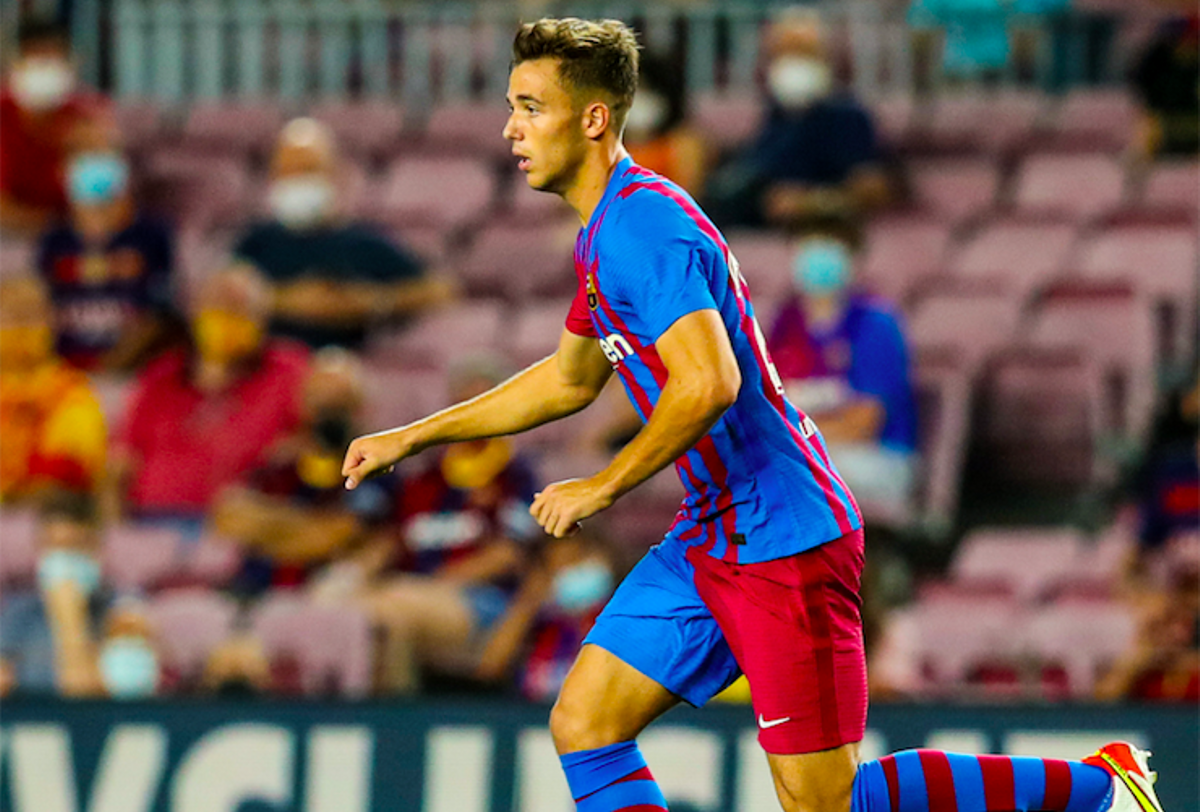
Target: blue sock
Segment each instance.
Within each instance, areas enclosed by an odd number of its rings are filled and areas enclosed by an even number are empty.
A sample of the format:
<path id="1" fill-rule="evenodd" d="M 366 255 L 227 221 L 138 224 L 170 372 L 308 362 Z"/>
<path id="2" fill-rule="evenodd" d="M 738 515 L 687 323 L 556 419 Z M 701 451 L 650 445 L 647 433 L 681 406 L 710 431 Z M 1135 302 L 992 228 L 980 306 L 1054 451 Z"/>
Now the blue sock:
<path id="1" fill-rule="evenodd" d="M 566 754 L 559 757 L 578 812 L 613 812 L 636 809 L 642 812 L 653 810 L 667 811 L 665 798 L 652 776 L 635 742 L 627 741 L 596 749 Z"/>
<path id="2" fill-rule="evenodd" d="M 1101 768 L 1080 762 L 1022 757 L 962 755 L 930 750 L 909 750 L 860 765 L 854 784 L 852 812 L 1028 812 L 1032 810 L 1051 812 L 1105 812 L 1111 803 L 1113 788 L 1111 776 Z"/>

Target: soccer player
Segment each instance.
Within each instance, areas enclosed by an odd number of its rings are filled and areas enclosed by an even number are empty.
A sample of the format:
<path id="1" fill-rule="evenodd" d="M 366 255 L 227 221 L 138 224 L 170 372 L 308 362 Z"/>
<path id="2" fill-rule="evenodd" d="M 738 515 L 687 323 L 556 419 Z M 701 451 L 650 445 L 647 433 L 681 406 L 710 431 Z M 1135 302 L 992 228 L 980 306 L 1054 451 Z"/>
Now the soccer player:
<path id="1" fill-rule="evenodd" d="M 863 550 L 862 521 L 853 498 L 830 462 L 817 426 L 788 402 L 764 346 L 746 284 L 721 234 L 679 186 L 632 163 L 620 138 L 637 82 L 638 49 L 633 33 L 620 22 L 545 19 L 521 26 L 514 43 L 508 98 L 512 113 L 503 131 L 531 187 L 563 196 L 584 223 L 574 250 L 579 287 L 556 353 L 472 400 L 399 428 L 352 442 L 343 467 L 347 488 L 432 445 L 520 432 L 576 412 L 594 400 L 614 368 L 646 424 L 605 469 L 591 476 L 550 484 L 536 498 L 530 511 L 547 533 L 560 539 L 671 462 L 675 464 L 688 494 L 665 538 L 631 571 L 591 630 L 550 714 L 550 728 L 573 795 L 581 812 L 654 812 L 667 806 L 634 741 L 647 725 L 681 700 L 699 706 L 745 672 L 780 802 L 787 812 L 895 812 L 1025 810 L 1159 812 L 1143 752 L 1124 744 L 1111 744 L 1083 762 L 909 751 L 860 765 L 857 750 L 865 728 L 867 694 L 859 595 Z"/>

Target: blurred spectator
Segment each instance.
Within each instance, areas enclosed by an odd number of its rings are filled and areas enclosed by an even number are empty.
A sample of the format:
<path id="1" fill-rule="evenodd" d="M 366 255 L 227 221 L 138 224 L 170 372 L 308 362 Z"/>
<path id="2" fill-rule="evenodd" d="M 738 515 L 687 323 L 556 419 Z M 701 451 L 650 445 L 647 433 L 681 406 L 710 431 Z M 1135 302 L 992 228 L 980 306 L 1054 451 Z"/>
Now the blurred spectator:
<path id="1" fill-rule="evenodd" d="M 398 550 L 390 540 L 386 549 L 371 545 L 352 560 L 336 565 L 317 589 L 318 596 L 333 592 L 336 581 L 346 590 L 356 588 L 361 604 L 384 634 L 385 690 L 395 693 L 412 692 L 419 686 L 420 672 L 428 669 L 459 674 L 471 672 L 486 634 L 507 609 L 523 559 L 523 546 L 542 535 L 529 513 L 535 487 L 533 474 L 505 437 L 448 446 L 424 467 L 404 479 L 397 502 Z M 455 402 L 477 396 L 505 378 L 501 366 L 487 358 L 464 361 L 451 375 L 451 395 Z"/>
<path id="2" fill-rule="evenodd" d="M 23 693 L 60 693 L 67 696 L 93 696 L 102 693 L 102 680 L 97 660 L 96 637 L 107 603 L 98 557 L 99 523 L 94 499 L 87 495 L 62 491 L 47 494 L 40 510 L 39 547 L 36 590 L 6 594 L 0 613 L 0 669 L 5 675 L 0 681 L 12 690 Z"/>
<path id="3" fill-rule="evenodd" d="M 242 631 L 222 642 L 212 650 L 206 662 L 202 679 L 204 692 L 227 698 L 251 698 L 267 693 L 272 687 L 271 666 L 262 643 L 250 633 Z"/>
<path id="4" fill-rule="evenodd" d="M 928 35 L 936 31 L 941 34 L 941 71 L 950 79 L 983 79 L 998 80 L 1009 66 L 1011 50 L 1019 50 L 1022 64 L 1032 60 L 1036 41 L 1029 26 L 1040 16 L 1061 10 L 1069 6 L 1071 0 L 912 0 L 908 12 L 908 21 L 917 34 L 915 49 L 920 56 L 934 49 L 935 41 Z"/>
<path id="5" fill-rule="evenodd" d="M 299 585 L 305 580 L 310 567 L 342 551 L 391 510 L 392 493 L 386 477 L 366 481 L 361 489 L 345 490 L 340 467 L 349 441 L 360 433 L 357 425 L 363 400 L 363 378 L 359 362 L 345 350 L 329 347 L 316 354 L 303 393 L 303 424 L 274 448 L 265 464 L 250 474 L 246 482 L 224 490 L 212 515 L 217 532 L 242 544 L 251 553 L 243 573 L 241 588 L 254 593 L 269 586 L 284 587 Z"/>
<path id="6" fill-rule="evenodd" d="M 21 26 L 16 57 L 10 65 L 0 95 L 0 228 L 11 234 L 35 237 L 54 219 L 67 214 L 66 170 L 67 138 L 77 121 L 103 108 L 103 99 L 77 88 L 67 29 L 55 23 L 31 22 Z"/>
<path id="7" fill-rule="evenodd" d="M 156 695 L 164 685 L 159 656 L 151 624 L 145 603 L 135 598 L 120 598 L 113 603 L 106 616 L 103 637 L 98 648 L 98 670 L 105 693 L 113 699 L 140 699 Z"/>
<path id="8" fill-rule="evenodd" d="M 544 544 L 539 560 L 529 573 L 508 610 L 489 638 L 475 673 L 481 681 L 492 683 L 514 678 L 521 695 L 533 701 L 550 702 L 556 697 L 585 637 L 612 593 L 616 582 L 612 561 L 605 547 L 595 541 L 577 536 Z"/>
<path id="9" fill-rule="evenodd" d="M 100 484 L 105 465 L 107 434 L 102 411 L 84 373 L 71 367 L 53 353 L 52 308 L 43 285 L 34 277 L 16 277 L 0 282 L 0 437 L 0 500 L 13 501 L 31 497 L 47 485 L 90 492 Z"/>
<path id="10" fill-rule="evenodd" d="M 766 75 L 771 104 L 765 125 L 752 146 L 715 174 L 709 186 L 709 208 L 719 225 L 796 225 L 813 218 L 832 215 L 863 216 L 885 203 L 889 196 L 889 183 L 882 169 L 874 124 L 868 111 L 847 92 L 836 88 L 818 17 L 794 15 L 775 24 L 768 33 L 765 46 L 770 59 Z"/>
<path id="11" fill-rule="evenodd" d="M 274 305 L 271 332 L 300 340 L 315 348 L 330 345 L 358 348 L 370 328 L 391 319 L 407 316 L 449 298 L 449 288 L 439 280 L 426 278 L 419 260 L 359 223 L 349 221 L 338 209 L 337 158 L 333 137 L 326 126 L 312 119 L 296 119 L 283 128 L 272 162 L 269 201 L 274 220 L 253 226 L 238 242 L 235 254 L 258 267 L 273 285 Z"/>
<path id="12" fill-rule="evenodd" d="M 1149 595 L 1141 608 L 1142 616 L 1134 647 L 1116 662 L 1096 686 L 1096 698 L 1107 701 L 1146 700 L 1188 702 L 1194 707 L 1200 696 L 1200 571 L 1193 565 L 1177 568 L 1173 574 L 1169 589 Z"/>
<path id="13" fill-rule="evenodd" d="M 1163 25 L 1137 60 L 1132 75 L 1132 81 L 1145 109 L 1140 147 L 1147 155 L 1195 155 L 1200 148 L 1200 84 L 1196 81 L 1200 68 L 1200 15 L 1193 8 L 1189 13 L 1170 20 Z"/>
<path id="14" fill-rule="evenodd" d="M 42 236 L 37 267 L 48 285 L 57 313 L 57 343 L 60 354 L 82 368 L 127 369 L 146 360 L 164 333 L 171 305 L 172 237 L 163 223 L 141 216 L 132 199 L 129 164 L 123 153 L 115 120 L 109 115 L 94 115 L 77 122 L 68 141 L 70 156 L 66 164 L 70 215 Z"/>
<path id="15" fill-rule="evenodd" d="M 639 70 L 639 87 L 625 125 L 624 142 L 636 163 L 673 180 L 693 196 L 699 196 L 706 182 L 709 160 L 709 149 L 698 132 L 687 123 L 688 110 L 682 73 L 663 60 L 648 55 L 643 57 Z"/>
<path id="16" fill-rule="evenodd" d="M 127 512 L 139 517 L 200 522 L 221 489 L 244 476 L 260 463 L 273 444 L 293 431 L 301 421 L 301 394 L 308 367 L 307 351 L 289 342 L 264 337 L 271 298 L 268 286 L 254 270 L 241 266 L 220 271 L 207 279 L 192 308 L 191 327 L 194 349 L 168 352 L 151 363 L 140 375 L 116 439 L 109 508 L 116 516 Z"/>
<path id="17" fill-rule="evenodd" d="M 802 232 L 797 244 L 793 268 L 795 296 L 783 306 L 770 332 L 769 349 L 793 403 L 818 423 L 834 462 L 868 515 L 877 507 L 882 516 L 905 510 L 911 496 L 917 462 L 915 396 L 910 375 L 908 349 L 898 317 L 891 305 L 855 287 L 853 278 L 855 253 L 861 240 L 859 229 L 845 219 L 826 221 Z"/>

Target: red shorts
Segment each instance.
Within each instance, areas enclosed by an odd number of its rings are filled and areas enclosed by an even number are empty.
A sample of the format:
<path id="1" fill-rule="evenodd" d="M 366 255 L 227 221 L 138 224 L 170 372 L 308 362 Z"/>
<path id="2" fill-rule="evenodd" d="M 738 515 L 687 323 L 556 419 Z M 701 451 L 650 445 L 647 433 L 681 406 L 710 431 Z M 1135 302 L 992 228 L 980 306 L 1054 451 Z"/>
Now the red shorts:
<path id="1" fill-rule="evenodd" d="M 760 563 L 736 564 L 721 561 L 692 546 L 686 557 L 692 566 L 696 590 L 711 613 L 750 686 L 761 746 L 770 754 L 798 754 L 829 749 L 861 740 L 865 732 L 868 698 L 866 664 L 862 625 L 860 588 L 864 556 L 864 537 L 861 529 L 839 539 L 790 557 Z"/>

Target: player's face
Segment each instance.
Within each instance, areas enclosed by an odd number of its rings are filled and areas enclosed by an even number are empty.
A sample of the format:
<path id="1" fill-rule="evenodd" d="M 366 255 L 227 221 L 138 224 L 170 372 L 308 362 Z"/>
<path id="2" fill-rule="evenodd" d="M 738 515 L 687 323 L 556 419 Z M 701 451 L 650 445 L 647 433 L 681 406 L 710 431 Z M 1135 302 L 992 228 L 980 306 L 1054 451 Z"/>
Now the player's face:
<path id="1" fill-rule="evenodd" d="M 547 58 L 523 62 L 512 69 L 507 97 L 511 113 L 502 134 L 512 143 L 512 153 L 519 158 L 518 168 L 525 173 L 530 186 L 538 190 L 562 193 L 569 188 L 584 157 L 587 140 L 583 132 L 582 117 L 570 93 L 563 85 L 559 76 L 557 60 Z"/>

